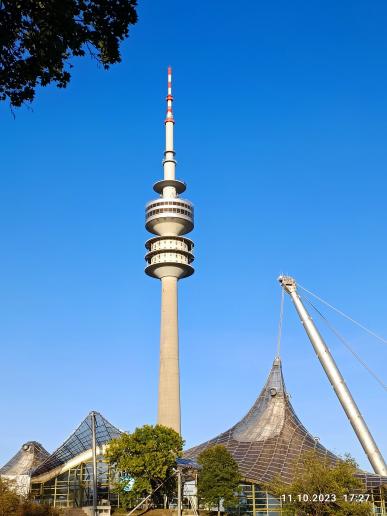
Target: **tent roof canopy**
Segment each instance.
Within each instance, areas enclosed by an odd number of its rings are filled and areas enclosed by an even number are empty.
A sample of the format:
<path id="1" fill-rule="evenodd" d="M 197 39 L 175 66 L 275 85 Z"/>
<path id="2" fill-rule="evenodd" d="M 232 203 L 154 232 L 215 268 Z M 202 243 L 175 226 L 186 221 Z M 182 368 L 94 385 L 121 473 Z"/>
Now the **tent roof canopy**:
<path id="1" fill-rule="evenodd" d="M 81 453 L 92 448 L 92 422 L 91 418 L 93 413 L 91 412 L 81 423 L 75 431 L 42 463 L 33 471 L 33 476 L 37 476 L 65 463 Z M 98 412 L 94 412 L 96 423 L 96 442 L 97 446 L 104 445 L 112 439 L 120 436 L 122 432 L 114 426 Z"/>
<path id="2" fill-rule="evenodd" d="M 21 449 L 0 469 L 0 476 L 9 476 L 30 475 L 32 471 L 42 463 L 49 455 L 48 451 L 37 441 L 28 441 L 22 445 Z"/>
<path id="3" fill-rule="evenodd" d="M 286 482 L 291 482 L 296 464 L 304 453 L 310 451 L 315 451 L 322 457 L 329 457 L 333 463 L 341 459 L 321 445 L 318 438 L 311 435 L 298 418 L 291 404 L 289 395 L 286 391 L 282 370 L 281 359 L 276 357 L 264 387 L 249 412 L 236 424 L 228 430 L 214 438 L 186 451 L 184 456 L 195 460 L 202 451 L 216 444 L 224 445 L 237 461 L 241 475 L 247 481 L 258 483 L 268 482 L 278 475 Z M 359 471 L 358 476 L 362 478 L 368 488 L 376 487 L 387 482 L 387 478 L 373 474 Z"/>

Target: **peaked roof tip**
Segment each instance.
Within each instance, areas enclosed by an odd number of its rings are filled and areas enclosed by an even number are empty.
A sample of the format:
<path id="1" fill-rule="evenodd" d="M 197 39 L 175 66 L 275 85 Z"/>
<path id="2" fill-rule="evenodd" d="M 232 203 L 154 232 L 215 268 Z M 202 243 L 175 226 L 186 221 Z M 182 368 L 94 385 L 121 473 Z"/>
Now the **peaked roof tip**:
<path id="1" fill-rule="evenodd" d="M 295 412 L 286 389 L 282 371 L 281 358 L 277 355 L 274 361 L 264 386 L 255 402 L 247 414 L 237 423 L 229 429 L 212 439 L 184 452 L 184 457 L 194 459 L 204 450 L 217 444 L 225 446 L 237 461 L 240 472 L 245 481 L 257 483 L 268 482 L 278 475 L 287 483 L 291 482 L 294 472 L 294 465 L 305 452 L 313 452 L 335 463 L 341 459 L 326 448 L 305 428 Z M 385 484 L 387 478 L 358 470 L 357 476 L 362 479 L 367 489 Z"/>
<path id="2" fill-rule="evenodd" d="M 37 476 L 63 464 L 81 453 L 91 449 L 92 445 L 92 430 L 90 418 L 94 415 L 96 423 L 96 442 L 98 447 L 105 444 L 114 438 L 119 437 L 123 432 L 113 425 L 99 412 L 91 411 L 83 420 L 71 435 L 50 455 L 33 471 L 33 476 Z"/>
<path id="3" fill-rule="evenodd" d="M 315 450 L 322 455 L 329 455 L 334 461 L 338 458 L 317 442 L 301 423 L 292 406 L 286 390 L 282 371 L 281 358 L 276 355 L 264 386 L 254 404 L 243 418 L 228 430 L 208 441 L 185 452 L 185 457 L 196 458 L 205 449 L 216 444 L 222 444 L 228 448 L 238 463 L 242 475 L 245 479 L 257 482 L 268 481 L 278 473 L 289 481 L 291 474 L 291 462 L 307 450 Z"/>
<path id="4" fill-rule="evenodd" d="M 4 466 L 0 468 L 0 476 L 9 476 L 30 475 L 32 471 L 49 457 L 49 453 L 38 441 L 28 441 L 22 445 L 20 449 Z"/>

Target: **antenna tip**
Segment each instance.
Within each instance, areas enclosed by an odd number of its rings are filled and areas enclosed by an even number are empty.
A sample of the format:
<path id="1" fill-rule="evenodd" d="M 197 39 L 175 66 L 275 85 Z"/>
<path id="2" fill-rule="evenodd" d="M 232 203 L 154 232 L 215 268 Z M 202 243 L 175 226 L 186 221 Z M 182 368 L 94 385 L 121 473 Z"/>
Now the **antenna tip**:
<path id="1" fill-rule="evenodd" d="M 168 75 L 171 75 L 172 73 L 172 67 L 170 66 L 168 66 Z"/>

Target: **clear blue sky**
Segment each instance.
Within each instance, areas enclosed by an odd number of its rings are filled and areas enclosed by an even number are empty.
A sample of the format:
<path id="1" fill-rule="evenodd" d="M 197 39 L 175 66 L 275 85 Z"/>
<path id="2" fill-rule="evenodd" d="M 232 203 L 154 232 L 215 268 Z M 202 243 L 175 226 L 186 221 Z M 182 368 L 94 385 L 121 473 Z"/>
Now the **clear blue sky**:
<path id="1" fill-rule="evenodd" d="M 40 90 L 32 109 L 19 109 L 14 120 L 5 104 L 1 108 L 0 259 L 0 384 L 1 388 L 0 463 L 4 463 L 28 439 L 38 440 L 50 451 L 63 441 L 91 409 L 101 411 L 112 423 L 125 430 L 156 421 L 160 284 L 144 275 L 144 204 L 153 197 L 152 183 L 161 177 L 167 65 L 173 65 L 178 176 L 189 184 L 186 195 L 195 205 L 196 274 L 180 283 L 180 330 L 183 433 L 188 445 L 196 444 L 230 427 L 246 413 L 260 391 L 275 355 L 280 293 L 275 277 L 284 271 L 381 334 L 387 335 L 386 305 L 387 75 L 387 4 L 381 1 L 257 1 L 168 2 L 139 0 L 139 21 L 123 48 L 123 62 L 106 73 L 90 60 L 77 61 L 70 86 L 65 91 L 52 88 Z M 287 298 L 283 340 L 284 375 L 296 412 L 309 430 L 336 453 L 351 452 L 364 468 L 371 469 Z M 387 456 L 387 395 L 335 339 L 328 334 L 330 347 L 383 453 Z M 332 315 L 332 319 L 355 349 L 386 382 L 387 347 Z"/>

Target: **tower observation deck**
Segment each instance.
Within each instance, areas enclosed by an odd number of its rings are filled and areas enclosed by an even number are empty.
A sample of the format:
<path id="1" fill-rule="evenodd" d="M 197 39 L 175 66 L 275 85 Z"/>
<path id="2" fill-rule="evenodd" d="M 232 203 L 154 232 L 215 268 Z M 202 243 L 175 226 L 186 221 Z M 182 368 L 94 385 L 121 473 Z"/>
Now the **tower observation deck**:
<path id="1" fill-rule="evenodd" d="M 163 162 L 164 178 L 154 184 L 153 189 L 159 194 L 158 198 L 147 203 L 145 210 L 145 228 L 155 236 L 146 242 L 147 253 L 145 257 L 147 264 L 145 271 L 147 275 L 161 280 L 162 295 L 161 300 L 160 365 L 159 376 L 158 409 L 158 424 L 172 428 L 180 433 L 180 398 L 177 287 L 178 280 L 193 274 L 193 241 L 184 236 L 194 228 L 194 209 L 191 202 L 178 196 L 186 190 L 185 182 L 176 179 L 175 174 L 176 164 L 174 146 L 174 119 L 172 107 L 172 69 L 168 67 L 168 79 L 167 110 L 165 122 L 165 132 L 166 136 L 164 158 Z"/>

